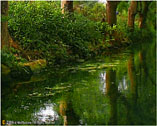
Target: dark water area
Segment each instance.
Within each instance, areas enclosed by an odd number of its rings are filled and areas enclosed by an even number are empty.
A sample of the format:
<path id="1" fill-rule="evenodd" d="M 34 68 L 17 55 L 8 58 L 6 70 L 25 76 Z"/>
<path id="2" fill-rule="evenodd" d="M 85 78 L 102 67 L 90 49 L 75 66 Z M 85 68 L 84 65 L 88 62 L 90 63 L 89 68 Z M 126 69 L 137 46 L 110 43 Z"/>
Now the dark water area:
<path id="1" fill-rule="evenodd" d="M 81 124 L 92 125 L 129 124 L 134 124 L 138 125 L 147 124 L 147 125 L 156 124 L 156 54 L 156 46 L 153 42 L 139 45 L 128 50 L 124 53 L 113 55 L 109 57 L 103 57 L 96 60 L 86 62 L 82 64 L 61 69 L 54 71 L 50 69 L 46 72 L 34 76 L 28 81 L 8 81 L 2 77 L 2 119 L 6 121 L 9 124 L 45 124 L 68 125 Z"/>

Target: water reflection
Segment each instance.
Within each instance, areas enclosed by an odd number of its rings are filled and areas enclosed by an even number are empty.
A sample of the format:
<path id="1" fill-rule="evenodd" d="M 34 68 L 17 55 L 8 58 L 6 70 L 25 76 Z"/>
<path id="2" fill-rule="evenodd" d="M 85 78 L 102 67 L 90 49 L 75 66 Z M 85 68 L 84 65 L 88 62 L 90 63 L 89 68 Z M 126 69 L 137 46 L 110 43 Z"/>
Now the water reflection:
<path id="1" fill-rule="evenodd" d="M 119 82 L 118 87 L 118 91 L 121 92 L 122 92 L 128 89 L 128 84 L 126 78 L 126 76 L 124 76 L 122 80 L 122 81 Z"/>
<path id="2" fill-rule="evenodd" d="M 100 89 L 105 95 L 106 93 L 106 71 L 105 71 L 101 73 L 100 74 L 100 82 L 101 86 L 100 84 Z"/>
<path id="3" fill-rule="evenodd" d="M 40 108 L 40 110 L 33 115 L 34 119 L 31 121 L 39 123 L 40 124 L 55 124 L 55 121 L 59 119 L 59 115 L 58 114 L 54 109 L 55 104 L 45 104 L 44 107 Z"/>
<path id="4" fill-rule="evenodd" d="M 118 88 L 116 82 L 116 71 L 115 71 L 111 69 L 107 71 L 106 74 L 106 92 L 109 97 L 110 105 L 110 118 L 109 123 L 110 125 L 117 124 L 117 104 L 118 92 Z"/>
<path id="5" fill-rule="evenodd" d="M 104 93 L 102 94 L 106 94 L 106 89 L 107 91 L 106 86 L 106 71 L 102 71 L 104 72 L 100 73 L 100 90 Z M 122 79 L 121 81 L 120 79 L 118 86 L 118 90 L 119 92 L 123 92 L 127 90 L 128 88 L 128 83 L 127 82 L 125 74 Z"/>
<path id="6" fill-rule="evenodd" d="M 11 83 L 7 85 L 3 84 L 2 91 L 2 118 L 6 120 L 14 121 L 19 121 L 32 122 L 33 124 L 37 124 L 37 122 L 42 124 L 67 125 L 82 125 L 86 124 L 91 125 L 100 125 L 119 124 L 123 125 L 138 124 L 140 125 L 145 124 L 156 124 L 156 93 L 155 76 L 156 72 L 155 65 L 155 44 L 142 45 L 139 50 L 134 50 L 128 55 L 121 54 L 123 58 L 118 57 L 118 58 L 114 60 L 113 58 L 109 58 L 100 63 L 101 62 L 82 64 L 81 70 L 77 67 L 70 70 L 62 70 L 55 73 L 54 74 L 50 73 L 45 80 L 36 82 L 26 82 L 18 84 L 14 83 Z M 104 62 L 108 61 L 110 65 L 106 65 Z M 115 66 L 115 62 L 117 63 L 117 59 L 119 63 Z"/>

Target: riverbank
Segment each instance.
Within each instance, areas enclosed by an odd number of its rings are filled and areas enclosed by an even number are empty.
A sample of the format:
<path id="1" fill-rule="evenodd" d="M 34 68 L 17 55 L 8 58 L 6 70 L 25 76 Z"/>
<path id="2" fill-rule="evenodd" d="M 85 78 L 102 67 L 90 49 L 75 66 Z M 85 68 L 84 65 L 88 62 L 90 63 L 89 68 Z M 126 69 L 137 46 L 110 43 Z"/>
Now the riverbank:
<path id="1" fill-rule="evenodd" d="M 124 45 L 120 47 L 109 47 L 104 50 L 106 51 L 101 52 L 102 54 L 94 56 L 95 57 L 89 57 L 85 59 L 67 59 L 65 63 L 65 61 L 56 63 L 54 64 L 49 63 L 46 59 L 41 59 L 32 61 L 28 61 L 27 59 L 20 57 L 17 56 L 9 51 L 9 53 L 7 49 L 5 52 L 3 48 L 2 55 L 2 76 L 9 76 L 13 79 L 21 80 L 26 79 L 24 80 L 29 80 L 33 74 L 37 74 L 41 72 L 42 71 L 44 71 L 49 68 L 58 69 L 67 66 L 73 66 L 76 64 L 80 64 L 85 62 L 86 61 L 96 58 L 98 58 L 104 56 L 102 55 L 107 56 L 120 53 L 123 51 L 125 51 L 126 48 L 128 48 L 128 43 L 126 47 L 126 45 Z"/>

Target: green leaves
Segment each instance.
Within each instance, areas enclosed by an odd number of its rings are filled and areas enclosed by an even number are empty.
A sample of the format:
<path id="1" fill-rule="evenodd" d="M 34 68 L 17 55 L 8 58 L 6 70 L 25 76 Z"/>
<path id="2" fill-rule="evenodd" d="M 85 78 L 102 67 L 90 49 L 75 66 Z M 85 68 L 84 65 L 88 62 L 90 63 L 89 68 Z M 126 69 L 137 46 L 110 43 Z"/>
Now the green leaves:
<path id="1" fill-rule="evenodd" d="M 31 4 L 28 2 L 10 2 L 9 15 L 9 30 L 11 35 L 14 39 L 18 41 L 21 46 L 25 49 L 33 51 L 34 50 L 40 51 L 46 59 L 54 61 L 55 60 L 64 59 L 64 60 L 71 55 L 74 57 L 83 58 L 88 57 L 90 52 L 89 47 L 89 43 L 94 42 L 92 41 L 98 42 L 103 39 L 103 35 L 101 32 L 105 29 L 99 28 L 101 24 L 90 20 L 87 18 L 81 15 L 75 13 L 73 17 L 74 18 L 70 18 L 65 14 L 64 16 L 61 12 L 59 3 L 55 2 L 34 2 Z"/>
<path id="2" fill-rule="evenodd" d="M 22 59 L 24 58 L 14 56 L 13 53 L 17 53 L 18 50 L 16 50 L 13 48 L 9 48 L 9 49 L 4 47 L 1 52 L 1 60 L 2 58 L 1 63 L 9 67 L 17 66 L 18 65 L 18 61 L 24 62 L 27 60 Z"/>

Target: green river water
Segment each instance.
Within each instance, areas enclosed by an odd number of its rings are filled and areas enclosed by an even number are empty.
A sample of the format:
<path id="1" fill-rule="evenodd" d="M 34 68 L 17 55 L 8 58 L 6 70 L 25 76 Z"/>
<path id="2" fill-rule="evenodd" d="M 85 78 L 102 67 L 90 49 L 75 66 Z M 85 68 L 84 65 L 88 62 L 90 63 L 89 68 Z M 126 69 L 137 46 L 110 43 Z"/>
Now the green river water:
<path id="1" fill-rule="evenodd" d="M 2 95 L 1 93 L 2 101 L 2 119 L 8 124 L 27 124 L 68 125 L 99 125 L 122 124 L 136 124 L 140 125 L 145 124 L 149 125 L 152 124 L 156 125 L 156 56 L 155 54 L 156 50 L 155 43 L 147 43 L 140 45 L 136 45 L 130 49 L 122 53 L 106 57 L 106 56 L 74 66 L 69 66 L 55 71 L 50 69 L 46 72 L 41 73 L 34 76 L 28 81 L 10 81 L 2 78 Z"/>

